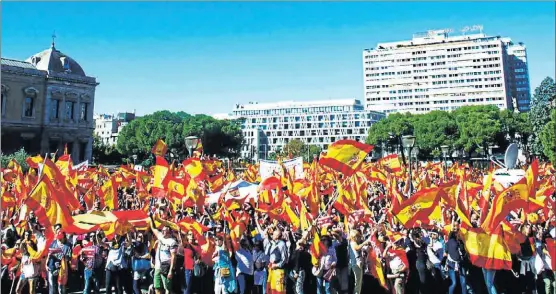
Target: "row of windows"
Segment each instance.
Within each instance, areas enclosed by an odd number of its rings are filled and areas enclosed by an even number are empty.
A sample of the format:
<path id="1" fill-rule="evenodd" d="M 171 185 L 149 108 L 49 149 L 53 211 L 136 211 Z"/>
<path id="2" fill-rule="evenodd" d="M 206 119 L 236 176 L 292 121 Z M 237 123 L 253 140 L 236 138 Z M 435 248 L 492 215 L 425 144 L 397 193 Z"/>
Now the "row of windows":
<path id="1" fill-rule="evenodd" d="M 35 98 L 31 97 L 25 97 L 23 104 L 23 111 L 22 116 L 28 118 L 33 118 L 35 114 Z M 75 108 L 77 103 L 72 101 L 65 101 L 64 110 L 65 118 L 73 120 L 75 117 Z M 51 111 L 50 118 L 56 119 L 60 119 L 60 110 L 61 104 L 59 100 L 51 100 Z M 81 102 L 80 105 L 79 119 L 82 121 L 87 121 L 88 110 L 89 108 L 89 103 L 85 103 Z M 5 108 L 6 98 L 2 92 L 1 97 L 0 107 L 3 116 L 5 113 Z"/>
<path id="2" fill-rule="evenodd" d="M 323 112 L 336 111 L 349 111 L 353 110 L 353 107 L 347 106 L 327 106 L 323 107 L 317 107 L 295 108 L 274 109 L 260 110 L 248 110 L 234 111 L 234 114 L 239 115 L 265 115 L 284 114 L 307 113 Z"/>

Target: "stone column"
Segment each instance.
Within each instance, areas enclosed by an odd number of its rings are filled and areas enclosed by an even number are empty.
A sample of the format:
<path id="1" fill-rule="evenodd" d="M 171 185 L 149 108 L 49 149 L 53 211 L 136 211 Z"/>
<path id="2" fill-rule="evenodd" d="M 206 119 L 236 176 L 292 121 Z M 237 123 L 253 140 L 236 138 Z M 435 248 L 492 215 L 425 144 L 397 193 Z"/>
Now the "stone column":
<path id="1" fill-rule="evenodd" d="M 85 153 L 84 160 L 88 160 L 90 165 L 92 162 L 92 152 L 93 138 L 91 137 L 89 137 L 86 143 Z"/>
<path id="2" fill-rule="evenodd" d="M 80 157 L 81 159 L 80 153 L 81 149 L 80 147 L 81 141 L 80 143 L 79 139 L 75 139 L 75 141 L 73 142 L 71 158 L 72 158 L 74 164 L 76 164 L 80 163 Z"/>

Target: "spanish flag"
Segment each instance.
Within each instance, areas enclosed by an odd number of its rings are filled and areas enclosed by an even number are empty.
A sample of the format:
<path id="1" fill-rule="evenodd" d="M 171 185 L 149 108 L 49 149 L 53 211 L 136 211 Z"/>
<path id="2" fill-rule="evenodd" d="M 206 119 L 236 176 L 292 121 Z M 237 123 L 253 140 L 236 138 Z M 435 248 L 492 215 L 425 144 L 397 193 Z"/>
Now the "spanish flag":
<path id="1" fill-rule="evenodd" d="M 329 146 L 326 154 L 319 159 L 319 163 L 345 175 L 345 176 L 349 176 L 355 173 L 368 154 L 373 150 L 373 146 L 365 144 L 352 140 L 341 140 L 336 142 L 335 142 Z"/>
<path id="2" fill-rule="evenodd" d="M 160 156 L 156 156 L 156 163 L 153 169 L 153 183 L 152 188 L 153 196 L 157 197 L 161 197 L 165 195 L 165 188 L 163 182 L 166 177 L 168 173 L 169 167 L 168 162 L 164 158 Z"/>
<path id="3" fill-rule="evenodd" d="M 61 224 L 63 228 L 69 227 L 73 222 L 69 209 L 65 202 L 54 189 L 51 184 L 49 179 L 42 176 L 40 180 L 29 195 L 25 202 L 29 210 L 33 210 L 38 218 L 39 222 L 45 226 L 52 226 L 56 224 Z"/>
<path id="4" fill-rule="evenodd" d="M 410 228 L 414 226 L 418 220 L 424 223 L 428 223 L 431 215 L 439 205 L 442 193 L 444 193 L 443 189 L 439 187 L 434 188 L 430 188 L 419 191 L 406 200 L 397 207 L 392 210 L 392 213 L 405 227 Z"/>
<path id="5" fill-rule="evenodd" d="M 41 164 L 45 161 L 44 160 L 41 155 L 35 155 L 37 156 L 29 157 L 26 159 L 26 163 L 32 168 L 39 168 L 39 164 Z"/>
<path id="6" fill-rule="evenodd" d="M 309 251 L 312 258 L 312 263 L 314 266 L 318 265 L 319 258 L 327 252 L 327 249 L 321 241 L 320 237 L 317 231 L 315 229 L 314 234 L 313 241 L 310 247 Z"/>
<path id="7" fill-rule="evenodd" d="M 402 171 L 401 163 L 397 154 L 392 154 L 387 156 L 380 159 L 378 163 L 389 171 L 393 173 L 398 173 Z"/>
<path id="8" fill-rule="evenodd" d="M 494 270 L 512 270 L 512 262 L 511 253 L 508 247 L 504 241 L 502 230 L 497 230 L 496 232 L 488 233 L 479 228 L 469 228 L 463 222 L 460 230 L 464 241 L 465 247 L 469 255 L 471 263 L 476 266 L 482 268 Z"/>
<path id="9" fill-rule="evenodd" d="M 158 139 L 154 146 L 153 147 L 151 152 L 156 156 L 160 156 L 163 157 L 167 152 L 168 148 L 166 144 L 162 139 Z"/>
<path id="10" fill-rule="evenodd" d="M 114 178 L 109 178 L 111 179 L 106 180 L 102 186 L 102 187 L 99 192 L 100 200 L 102 204 L 103 202 L 105 207 L 111 210 L 117 209 L 119 208 L 118 201 L 117 186 L 116 182 Z"/>
<path id="11" fill-rule="evenodd" d="M 196 158 L 192 157 L 183 161 L 182 164 L 185 171 L 190 177 L 196 181 L 200 181 L 205 179 L 206 178 L 206 174 L 204 170 L 203 166 L 199 158 Z"/>

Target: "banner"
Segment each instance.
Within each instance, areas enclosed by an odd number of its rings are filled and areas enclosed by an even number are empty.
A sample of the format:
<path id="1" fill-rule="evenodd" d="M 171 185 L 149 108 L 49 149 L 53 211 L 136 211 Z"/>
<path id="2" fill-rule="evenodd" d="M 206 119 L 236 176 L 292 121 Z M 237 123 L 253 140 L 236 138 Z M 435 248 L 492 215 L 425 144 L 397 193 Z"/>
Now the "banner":
<path id="1" fill-rule="evenodd" d="M 259 169 L 261 180 L 263 180 L 276 174 L 283 175 L 282 167 L 277 161 L 273 161 L 259 160 L 260 165 Z M 303 160 L 302 156 L 297 158 L 285 161 L 282 161 L 283 166 L 289 171 L 293 168 L 295 176 L 294 180 L 299 179 L 304 179 Z"/>

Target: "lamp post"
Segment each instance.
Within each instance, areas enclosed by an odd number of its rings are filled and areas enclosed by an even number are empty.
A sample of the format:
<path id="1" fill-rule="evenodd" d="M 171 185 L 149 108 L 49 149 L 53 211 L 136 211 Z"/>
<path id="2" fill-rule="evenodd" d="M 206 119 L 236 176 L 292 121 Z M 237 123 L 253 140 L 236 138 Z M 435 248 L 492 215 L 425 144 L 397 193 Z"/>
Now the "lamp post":
<path id="1" fill-rule="evenodd" d="M 135 154 L 132 155 L 132 156 L 134 164 L 135 165 L 136 165 L 136 161 L 138 156 Z"/>
<path id="2" fill-rule="evenodd" d="M 415 136 L 411 135 L 407 135 L 402 137 L 402 146 L 408 150 L 409 160 L 409 188 L 410 194 L 411 194 L 413 190 L 412 179 L 412 168 L 411 153 L 415 143 Z"/>
<path id="3" fill-rule="evenodd" d="M 189 153 L 189 157 L 192 157 L 193 148 L 197 146 L 198 141 L 198 137 L 194 136 L 189 136 L 185 138 L 185 142 L 186 148 L 188 148 Z"/>
<path id="4" fill-rule="evenodd" d="M 481 160 L 481 168 L 485 167 L 484 166 L 483 164 L 484 156 L 484 147 L 480 146 L 478 146 L 478 150 Z"/>
<path id="5" fill-rule="evenodd" d="M 443 152 L 444 164 L 444 180 L 446 180 L 447 166 L 447 155 L 449 151 L 449 146 L 447 145 L 442 145 L 441 148 L 442 154 Z"/>
<path id="6" fill-rule="evenodd" d="M 411 153 L 411 156 L 415 158 L 416 162 L 416 168 L 420 167 L 419 166 L 419 164 L 418 155 L 420 151 L 418 147 L 417 147 L 413 148 L 413 149 Z"/>

